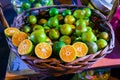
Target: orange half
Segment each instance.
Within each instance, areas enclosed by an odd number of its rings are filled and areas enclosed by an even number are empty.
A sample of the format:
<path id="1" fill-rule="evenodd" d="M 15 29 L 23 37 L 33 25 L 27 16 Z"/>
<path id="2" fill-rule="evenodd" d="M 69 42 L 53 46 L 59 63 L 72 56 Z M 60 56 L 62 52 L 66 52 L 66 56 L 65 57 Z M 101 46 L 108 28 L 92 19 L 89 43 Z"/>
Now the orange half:
<path id="1" fill-rule="evenodd" d="M 28 38 L 28 35 L 24 32 L 17 32 L 19 33 L 15 33 L 12 37 L 12 42 L 14 46 L 18 47 L 18 45 L 19 45 L 22 40 L 23 42 L 23 40 Z"/>
<path id="2" fill-rule="evenodd" d="M 8 27 L 10 28 L 6 28 L 4 31 L 5 35 L 11 37 L 9 36 L 13 36 L 15 33 L 19 32 L 19 29 L 12 27 Z"/>
<path id="3" fill-rule="evenodd" d="M 38 58 L 45 59 L 49 58 L 52 54 L 52 46 L 51 48 L 50 44 L 43 42 L 38 44 L 37 44 L 35 48 L 35 54 L 36 54 Z"/>
<path id="4" fill-rule="evenodd" d="M 72 45 L 76 50 L 77 52 L 76 56 L 78 57 L 82 57 L 85 56 L 88 52 L 88 48 L 86 44 L 82 42 L 77 42 Z"/>
<path id="5" fill-rule="evenodd" d="M 31 53 L 33 48 L 33 44 L 32 43 L 29 39 L 26 39 L 24 40 L 19 44 L 18 49 L 18 53 L 21 55 L 26 55 Z"/>
<path id="6" fill-rule="evenodd" d="M 59 54 L 60 58 L 65 62 L 71 62 L 76 59 L 76 51 L 74 47 L 70 45 L 65 45 L 67 46 L 62 47 Z"/>

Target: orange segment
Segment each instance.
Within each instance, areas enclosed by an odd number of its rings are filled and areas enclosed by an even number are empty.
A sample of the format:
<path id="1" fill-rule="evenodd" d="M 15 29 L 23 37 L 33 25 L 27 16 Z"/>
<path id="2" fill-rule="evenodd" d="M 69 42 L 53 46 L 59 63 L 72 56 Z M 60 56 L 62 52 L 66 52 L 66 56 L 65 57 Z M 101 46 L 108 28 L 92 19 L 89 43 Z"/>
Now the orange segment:
<path id="1" fill-rule="evenodd" d="M 37 56 L 38 57 L 42 59 L 44 59 L 49 58 L 52 54 L 52 46 L 51 48 L 50 44 L 43 42 L 38 44 L 37 45 L 35 48 L 35 53 Z"/>
<path id="2" fill-rule="evenodd" d="M 5 35 L 11 37 L 9 36 L 14 36 L 12 35 L 16 33 L 19 32 L 19 29 L 11 27 L 7 28 L 4 30 Z"/>
<path id="3" fill-rule="evenodd" d="M 76 50 L 77 52 L 76 56 L 78 57 L 82 57 L 86 55 L 88 51 L 88 48 L 86 44 L 82 42 L 77 42 L 73 44 L 73 46 Z"/>
<path id="4" fill-rule="evenodd" d="M 70 62 L 74 60 L 75 60 L 76 56 L 76 51 L 74 47 L 70 45 L 65 45 L 67 46 L 62 47 L 59 54 L 60 58 L 65 62 Z"/>
<path id="5" fill-rule="evenodd" d="M 33 44 L 32 43 L 29 39 L 26 39 L 24 40 L 19 44 L 18 49 L 18 53 L 21 55 L 26 55 L 31 53 L 33 48 Z"/>
<path id="6" fill-rule="evenodd" d="M 14 46 L 18 47 L 18 46 L 20 43 L 22 41 L 27 38 L 28 38 L 28 35 L 26 33 L 22 32 L 17 32 L 19 33 L 15 33 L 12 38 L 12 42 Z"/>

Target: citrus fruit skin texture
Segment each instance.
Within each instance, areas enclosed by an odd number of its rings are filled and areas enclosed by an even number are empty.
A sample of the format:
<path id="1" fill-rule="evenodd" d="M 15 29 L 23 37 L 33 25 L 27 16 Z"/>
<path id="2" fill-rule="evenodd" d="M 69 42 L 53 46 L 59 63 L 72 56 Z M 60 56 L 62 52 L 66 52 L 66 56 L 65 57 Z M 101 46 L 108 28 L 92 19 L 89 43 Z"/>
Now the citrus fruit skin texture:
<path id="1" fill-rule="evenodd" d="M 109 39 L 109 34 L 106 32 L 101 32 L 98 37 L 102 39 L 104 39 L 108 41 Z"/>
<path id="2" fill-rule="evenodd" d="M 32 30 L 31 29 L 30 26 L 26 25 L 24 26 L 23 27 L 23 32 L 28 33 Z"/>
<path id="3" fill-rule="evenodd" d="M 21 55 L 27 55 L 31 53 L 33 49 L 33 45 L 31 41 L 28 39 L 23 40 L 19 45 L 18 48 L 18 53 Z"/>
<path id="4" fill-rule="evenodd" d="M 65 62 L 71 62 L 76 59 L 76 51 L 74 47 L 70 45 L 65 45 L 67 46 L 62 47 L 59 54 L 60 58 Z"/>
<path id="5" fill-rule="evenodd" d="M 97 42 L 88 42 L 86 43 L 88 47 L 88 53 L 91 54 L 96 53 L 98 51 L 98 47 L 96 43 Z"/>
<path id="6" fill-rule="evenodd" d="M 10 28 L 6 28 L 4 31 L 5 35 L 9 37 L 12 37 L 14 34 L 19 32 L 19 29 L 12 27 L 8 27 Z"/>
<path id="7" fill-rule="evenodd" d="M 63 41 L 65 44 L 70 45 L 71 43 L 71 38 L 69 36 L 63 35 L 65 36 L 61 36 L 59 40 L 59 41 Z"/>
<path id="8" fill-rule="evenodd" d="M 31 14 L 28 18 L 28 22 L 31 24 L 36 24 L 37 20 L 36 16 L 32 15 Z"/>
<path id="9" fill-rule="evenodd" d="M 60 41 L 53 44 L 53 52 L 58 58 L 59 53 L 61 48 L 66 45 L 64 42 Z"/>
<path id="10" fill-rule="evenodd" d="M 48 43 L 42 42 L 38 44 L 37 44 L 35 48 L 35 53 L 38 58 L 45 59 L 49 58 L 52 54 L 52 48 Z"/>
<path id="11" fill-rule="evenodd" d="M 82 32 L 82 37 L 81 35 L 82 41 L 86 42 L 90 42 L 98 40 L 97 39 L 95 35 L 92 31 L 87 31 L 83 33 Z"/>
<path id="12" fill-rule="evenodd" d="M 30 9 L 31 5 L 28 3 L 24 3 L 26 2 L 22 3 L 22 8 L 25 10 Z"/>
<path id="13" fill-rule="evenodd" d="M 61 34 L 66 35 L 70 35 L 72 33 L 72 29 L 71 25 L 67 24 L 65 24 L 61 26 L 60 29 Z"/>
<path id="14" fill-rule="evenodd" d="M 83 19 L 85 14 L 85 10 L 83 10 L 77 9 L 79 10 L 75 10 L 73 14 L 74 17 L 78 19 Z"/>
<path id="15" fill-rule="evenodd" d="M 48 22 L 47 22 L 49 27 L 52 28 L 54 28 L 59 25 L 59 22 L 57 18 L 56 17 L 52 17 L 50 18 L 49 18 Z"/>
<path id="16" fill-rule="evenodd" d="M 91 8 L 86 8 L 82 9 L 86 12 L 85 13 L 84 17 L 86 18 L 89 18 L 90 17 L 92 13 L 90 9 Z"/>
<path id="17" fill-rule="evenodd" d="M 51 29 L 49 32 L 49 38 L 52 40 L 57 40 L 60 36 L 60 34 L 58 30 L 56 29 Z"/>
<path id="18" fill-rule="evenodd" d="M 51 8 L 49 11 L 50 16 L 53 16 L 58 15 L 59 12 L 57 8 Z"/>
<path id="19" fill-rule="evenodd" d="M 74 16 L 70 15 L 67 15 L 64 20 L 65 23 L 68 24 L 72 24 L 76 21 L 75 20 Z"/>
<path id="20" fill-rule="evenodd" d="M 86 44 L 82 42 L 77 42 L 72 45 L 76 50 L 77 52 L 76 56 L 78 57 L 82 57 L 85 56 L 88 52 L 88 48 Z"/>
<path id="21" fill-rule="evenodd" d="M 63 11 L 62 14 L 63 16 L 70 15 L 72 14 L 71 10 L 67 9 Z"/>
<path id="22" fill-rule="evenodd" d="M 38 30 L 40 30 L 44 32 L 44 28 L 40 25 L 36 25 L 33 27 L 33 31 Z"/>
<path id="23" fill-rule="evenodd" d="M 35 44 L 42 42 L 46 42 L 47 37 L 45 32 L 44 32 L 40 30 L 35 30 L 35 31 L 31 33 L 30 38 L 31 41 Z"/>
<path id="24" fill-rule="evenodd" d="M 100 39 L 98 40 L 97 41 L 98 48 L 99 50 L 105 48 L 107 45 L 108 44 L 106 40 L 102 39 Z"/>
<path id="25" fill-rule="evenodd" d="M 28 38 L 28 35 L 26 33 L 22 32 L 17 32 L 19 33 L 15 33 L 12 37 L 12 42 L 14 46 L 18 47 L 18 45 L 19 45 L 22 40 L 23 42 L 23 40 Z"/>

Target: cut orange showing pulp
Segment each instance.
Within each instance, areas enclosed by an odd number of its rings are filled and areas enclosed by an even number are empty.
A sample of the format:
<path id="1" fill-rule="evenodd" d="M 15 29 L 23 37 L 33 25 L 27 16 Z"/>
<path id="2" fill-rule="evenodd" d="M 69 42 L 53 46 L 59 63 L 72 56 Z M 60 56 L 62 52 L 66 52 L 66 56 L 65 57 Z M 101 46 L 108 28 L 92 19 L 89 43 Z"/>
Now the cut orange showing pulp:
<path id="1" fill-rule="evenodd" d="M 6 28 L 4 31 L 5 35 L 10 37 L 14 35 L 15 33 L 19 32 L 19 29 L 12 27 L 8 27 L 10 28 Z"/>
<path id="2" fill-rule="evenodd" d="M 61 59 L 65 62 L 73 62 L 71 61 L 75 60 L 76 56 L 76 51 L 74 47 L 70 45 L 65 45 L 67 46 L 63 46 L 60 51 L 59 55 Z"/>
<path id="3" fill-rule="evenodd" d="M 19 44 L 18 49 L 18 53 L 21 55 L 26 55 L 31 53 L 33 48 L 33 44 L 32 43 L 29 39 L 26 39 L 24 40 Z"/>
<path id="4" fill-rule="evenodd" d="M 44 42 L 40 42 L 42 43 L 37 44 L 35 48 L 35 53 L 38 58 L 45 59 L 49 58 L 52 54 L 52 46 L 51 48 L 50 44 Z"/>
<path id="5" fill-rule="evenodd" d="M 76 56 L 78 57 L 82 57 L 86 55 L 88 51 L 88 48 L 86 44 L 82 42 L 77 42 L 72 45 L 76 50 L 77 52 Z"/>
<path id="6" fill-rule="evenodd" d="M 19 45 L 22 40 L 23 42 L 23 40 L 28 38 L 28 35 L 24 32 L 17 32 L 19 33 L 15 33 L 12 37 L 12 42 L 14 46 L 18 47 L 18 45 Z"/>

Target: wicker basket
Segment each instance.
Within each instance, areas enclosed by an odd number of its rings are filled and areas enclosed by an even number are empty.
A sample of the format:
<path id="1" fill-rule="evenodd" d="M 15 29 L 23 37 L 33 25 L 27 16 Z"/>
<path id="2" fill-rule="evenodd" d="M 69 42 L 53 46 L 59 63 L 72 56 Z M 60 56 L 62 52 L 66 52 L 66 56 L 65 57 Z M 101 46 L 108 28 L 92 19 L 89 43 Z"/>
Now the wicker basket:
<path id="1" fill-rule="evenodd" d="M 43 59 L 38 59 L 37 57 L 29 56 L 21 56 L 19 55 L 16 47 L 14 46 L 13 45 L 10 38 L 7 38 L 8 44 L 9 45 L 11 50 L 21 59 L 33 70 L 40 73 L 40 74 L 50 76 L 58 76 L 66 74 L 77 73 L 81 72 L 86 69 L 87 69 L 97 61 L 106 56 L 106 54 L 110 53 L 114 47 L 114 33 L 112 27 L 108 21 L 107 21 L 105 16 L 100 13 L 99 11 L 93 10 L 92 11 L 92 16 L 90 18 L 91 21 L 96 23 L 98 24 L 95 24 L 100 31 L 107 31 L 109 33 L 110 39 L 108 44 L 107 47 L 106 47 L 102 50 L 101 50 L 94 54 L 90 54 L 80 58 L 78 58 L 72 62 L 66 63 L 62 62 L 55 58 L 51 58 L 42 60 Z M 48 14 L 47 12 L 50 8 L 54 7 L 58 9 L 61 13 L 64 9 L 69 9 L 75 11 L 73 10 L 84 8 L 84 7 L 79 6 L 65 5 L 63 5 L 58 6 L 53 6 L 38 8 L 31 9 L 27 11 L 24 12 L 16 17 L 14 21 L 12 26 L 17 27 L 15 28 L 20 28 L 24 23 L 25 25 L 25 20 L 29 15 L 34 13 L 36 14 L 40 14 L 42 16 L 46 16 L 46 18 Z"/>

